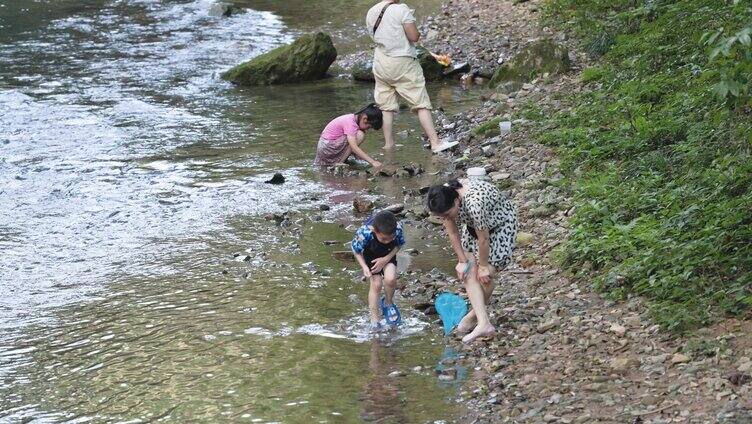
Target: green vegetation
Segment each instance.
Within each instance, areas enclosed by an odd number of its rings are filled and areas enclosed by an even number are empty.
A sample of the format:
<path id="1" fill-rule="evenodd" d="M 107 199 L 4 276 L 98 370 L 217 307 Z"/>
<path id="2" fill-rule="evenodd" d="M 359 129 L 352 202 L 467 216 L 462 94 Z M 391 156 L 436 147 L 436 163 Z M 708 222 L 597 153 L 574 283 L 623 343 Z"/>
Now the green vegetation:
<path id="1" fill-rule="evenodd" d="M 549 0 L 546 6 L 546 23 L 567 29 L 581 40 L 583 49 L 599 60 L 597 66 L 583 71 L 582 78 L 590 91 L 576 96 L 573 111 L 561 112 L 541 127 L 540 140 L 559 149 L 564 172 L 573 187 L 576 212 L 571 222 L 571 234 L 561 253 L 564 265 L 579 277 L 593 280 L 597 288 L 619 298 L 639 294 L 651 300 L 654 319 L 666 329 L 681 332 L 727 316 L 748 315 L 752 306 L 752 105 L 750 87 L 752 80 L 752 48 L 750 44 L 752 9 L 748 0 Z"/>
<path id="2" fill-rule="evenodd" d="M 472 130 L 473 134 L 478 137 L 488 138 L 500 135 L 500 130 L 499 125 L 502 119 L 501 117 L 497 117 L 485 122 Z"/>

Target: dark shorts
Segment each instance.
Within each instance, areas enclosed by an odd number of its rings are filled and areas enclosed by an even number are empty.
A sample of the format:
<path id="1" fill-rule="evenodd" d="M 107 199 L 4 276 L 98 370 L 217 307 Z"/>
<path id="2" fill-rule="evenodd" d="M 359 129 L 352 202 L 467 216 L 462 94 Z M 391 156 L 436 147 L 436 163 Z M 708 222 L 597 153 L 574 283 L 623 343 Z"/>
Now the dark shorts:
<path id="1" fill-rule="evenodd" d="M 363 255 L 367 265 L 369 266 L 369 268 L 373 265 L 372 261 L 379 258 L 384 256 L 375 256 L 369 255 L 367 251 L 363 253 Z M 397 259 L 396 254 L 390 261 L 389 263 L 393 264 L 397 267 Z M 377 275 L 384 275 L 384 269 L 386 266 L 378 273 L 375 274 Z"/>

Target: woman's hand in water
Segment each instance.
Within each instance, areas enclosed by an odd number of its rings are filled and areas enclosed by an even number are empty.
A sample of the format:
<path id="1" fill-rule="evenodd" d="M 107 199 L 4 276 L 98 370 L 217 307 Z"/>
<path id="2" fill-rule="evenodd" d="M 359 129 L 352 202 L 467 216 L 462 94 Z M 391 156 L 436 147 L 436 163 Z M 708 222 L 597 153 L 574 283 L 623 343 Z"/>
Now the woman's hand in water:
<path id="1" fill-rule="evenodd" d="M 374 160 L 371 164 L 373 168 L 377 170 L 381 168 L 382 167 L 382 163 L 376 160 Z"/>
<path id="2" fill-rule="evenodd" d="M 468 271 L 468 262 L 458 262 L 455 268 L 457 274 L 457 278 L 461 281 L 465 281 L 464 280 L 466 276 L 466 271 Z"/>
<path id="3" fill-rule="evenodd" d="M 477 267 L 478 278 L 479 282 L 483 284 L 487 284 L 491 282 L 491 276 L 492 274 L 490 266 L 486 265 L 481 265 Z"/>

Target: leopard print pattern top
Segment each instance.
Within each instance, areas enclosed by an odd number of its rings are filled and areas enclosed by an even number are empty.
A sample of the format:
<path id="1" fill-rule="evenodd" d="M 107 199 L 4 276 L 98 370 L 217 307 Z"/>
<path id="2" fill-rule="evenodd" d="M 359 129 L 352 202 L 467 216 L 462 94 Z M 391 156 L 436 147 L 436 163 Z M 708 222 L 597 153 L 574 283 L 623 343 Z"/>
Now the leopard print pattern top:
<path id="1" fill-rule="evenodd" d="M 505 269 L 511 261 L 518 228 L 515 210 L 511 203 L 498 187 L 486 181 L 474 179 L 461 181 L 466 190 L 461 202 L 458 220 L 460 228 L 463 249 L 474 254 L 477 260 L 478 250 L 478 239 L 472 235 L 472 230 L 489 230 L 490 236 L 490 242 L 489 263 L 500 270 Z"/>

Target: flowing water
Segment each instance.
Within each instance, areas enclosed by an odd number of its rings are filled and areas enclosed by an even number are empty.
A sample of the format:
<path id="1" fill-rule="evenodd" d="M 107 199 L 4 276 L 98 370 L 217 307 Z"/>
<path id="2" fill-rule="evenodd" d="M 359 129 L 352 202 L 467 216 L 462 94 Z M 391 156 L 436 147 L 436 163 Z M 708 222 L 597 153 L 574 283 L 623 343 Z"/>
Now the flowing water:
<path id="1" fill-rule="evenodd" d="M 279 87 L 237 88 L 217 78 L 222 70 L 293 39 L 300 32 L 321 29 L 333 33 L 340 52 L 367 47 L 360 24 L 370 1 L 240 1 L 242 11 L 226 18 L 210 16 L 211 1 L 103 0 L 0 0 L 0 371 L 0 422 L 146 422 L 150 421 L 253 422 L 427 422 L 453 419 L 461 411 L 453 400 L 459 385 L 440 382 L 431 371 L 446 354 L 438 326 L 403 303 L 406 323 L 398 333 L 374 340 L 366 333 L 366 307 L 348 300 L 352 293 L 365 300 L 367 287 L 356 278 L 353 267 L 336 261 L 330 252 L 343 248 L 359 218 L 351 216 L 352 197 L 370 190 L 398 199 L 406 184 L 415 187 L 432 181 L 431 172 L 443 164 L 430 161 L 414 131 L 400 140 L 397 162 L 420 161 L 430 171 L 418 181 L 373 181 L 322 174 L 310 167 L 319 131 L 331 118 L 364 105 L 371 100 L 371 86 L 334 78 L 315 83 Z M 408 242 L 424 253 L 409 265 L 421 271 L 447 260 L 446 243 L 408 227 Z M 455 111 L 474 98 L 450 82 L 430 87 L 434 103 Z M 281 227 L 264 216 L 285 211 L 293 213 L 291 227 Z M 402 113 L 396 129 L 418 128 L 415 118 Z M 283 187 L 263 184 L 277 170 L 288 178 Z M 369 134 L 365 148 L 376 153 L 382 141 L 378 134 Z M 421 14 L 435 10 L 438 1 L 414 2 Z M 342 244 L 325 247 L 324 240 L 336 240 Z M 394 371 L 407 372 L 405 377 L 388 377 Z"/>

